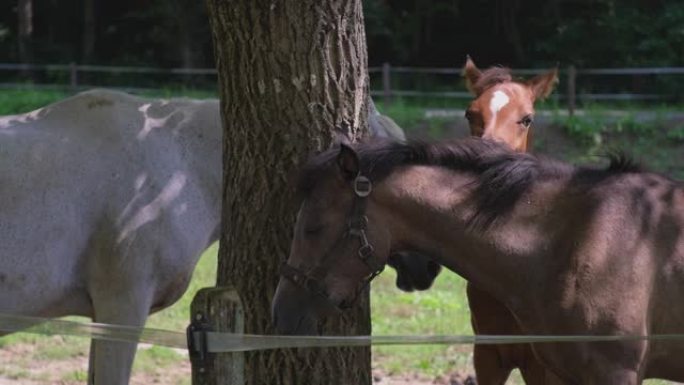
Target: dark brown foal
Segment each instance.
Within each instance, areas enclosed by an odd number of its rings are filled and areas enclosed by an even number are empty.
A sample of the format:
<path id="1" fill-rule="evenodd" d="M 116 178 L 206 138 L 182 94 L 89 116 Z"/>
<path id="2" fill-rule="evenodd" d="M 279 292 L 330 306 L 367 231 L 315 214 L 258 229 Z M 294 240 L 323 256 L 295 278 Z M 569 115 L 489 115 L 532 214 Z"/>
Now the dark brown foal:
<path id="1" fill-rule="evenodd" d="M 540 343 L 531 346 L 544 368 L 568 384 L 599 385 L 640 385 L 645 378 L 659 378 L 684 382 L 684 368 L 681 364 L 684 346 L 680 341 L 663 339 L 664 335 L 684 333 L 684 185 L 657 174 L 642 172 L 623 158 L 613 157 L 607 169 L 583 168 L 514 151 L 503 144 L 475 137 L 458 141 L 437 143 L 374 142 L 328 150 L 306 163 L 297 189 L 303 200 L 298 213 L 291 249 L 273 300 L 273 321 L 278 332 L 289 334 L 315 334 L 319 317 L 330 309 L 353 306 L 355 298 L 382 269 L 394 250 L 412 250 L 432 258 L 491 295 L 514 315 L 515 324 L 526 334 L 543 335 L 612 336 L 611 341 Z M 647 335 L 661 338 L 642 339 Z"/>

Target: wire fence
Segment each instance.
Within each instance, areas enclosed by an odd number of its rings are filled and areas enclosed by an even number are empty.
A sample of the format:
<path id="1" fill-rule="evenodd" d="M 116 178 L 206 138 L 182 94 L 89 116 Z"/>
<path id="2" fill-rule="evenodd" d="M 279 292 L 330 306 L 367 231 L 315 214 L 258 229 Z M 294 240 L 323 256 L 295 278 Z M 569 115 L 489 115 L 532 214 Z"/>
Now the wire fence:
<path id="1" fill-rule="evenodd" d="M 75 336 L 98 340 L 139 343 L 182 349 L 202 349 L 210 353 L 223 353 L 292 348 L 317 348 L 351 346 L 414 345 L 475 345 L 535 343 L 619 342 L 624 341 L 684 341 L 684 334 L 649 334 L 591 335 L 585 334 L 565 335 L 363 335 L 341 336 L 301 336 L 267 335 L 233 333 L 199 329 L 189 329 L 185 331 L 177 331 L 99 323 L 83 322 L 16 315 L 0 313 L 0 331 L 8 333 L 19 332 L 43 335 Z M 204 343 L 197 343 L 201 339 L 205 339 Z"/>
<path id="2" fill-rule="evenodd" d="M 167 68 L 66 64 L 34 64 L 0 63 L 0 88 L 14 88 L 30 86 L 34 88 L 78 90 L 95 87 L 104 87 L 138 91 L 158 89 L 159 85 L 178 84 L 185 87 L 215 91 L 217 71 L 211 68 Z M 560 91 L 554 95 L 572 113 L 578 104 L 593 101 L 654 101 L 671 103 L 679 101 L 684 89 L 684 67 L 608 68 L 578 68 L 570 66 L 559 69 Z M 388 62 L 381 66 L 368 68 L 371 79 L 371 94 L 382 99 L 387 105 L 397 98 L 434 98 L 467 99 L 472 98 L 459 81 L 461 74 L 461 68 L 442 68 L 393 66 Z M 518 69 L 513 71 L 513 75 L 528 76 L 544 73 L 545 69 Z M 651 81 L 654 76 L 667 78 L 658 82 Z M 444 76 L 454 78 L 445 82 Z"/>
<path id="3" fill-rule="evenodd" d="M 681 92 L 678 92 L 684 85 L 684 67 L 603 68 L 579 68 L 570 66 L 558 69 L 561 92 L 555 94 L 554 98 L 566 106 L 570 115 L 574 112 L 578 104 L 597 101 L 628 101 L 641 102 L 646 101 L 672 103 L 679 101 Z M 396 87 L 398 77 L 407 76 L 419 77 L 424 75 L 460 77 L 463 70 L 456 68 L 431 68 L 393 67 L 389 62 L 380 67 L 369 67 L 371 78 L 381 79 L 381 87 L 371 90 L 372 95 L 379 97 L 387 104 L 397 97 L 437 97 L 469 99 L 473 96 L 468 92 L 408 90 Z M 542 74 L 549 69 L 516 69 L 512 71 L 514 76 L 530 76 Z M 658 82 L 652 80 L 654 76 L 667 77 L 676 76 L 676 82 L 669 79 Z M 457 85 L 453 80 L 446 84 Z M 642 92 L 647 89 L 651 92 Z"/>

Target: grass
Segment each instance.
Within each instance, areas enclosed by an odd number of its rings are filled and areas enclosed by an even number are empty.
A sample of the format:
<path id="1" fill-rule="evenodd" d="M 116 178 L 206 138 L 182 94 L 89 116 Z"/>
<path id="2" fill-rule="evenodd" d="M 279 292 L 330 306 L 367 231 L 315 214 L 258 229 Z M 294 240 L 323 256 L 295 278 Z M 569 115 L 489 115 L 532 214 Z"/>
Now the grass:
<path id="1" fill-rule="evenodd" d="M 29 88 L 20 89 L 0 90 L 0 115 L 10 115 L 28 112 L 65 98 L 75 93 L 65 90 L 37 90 Z M 140 96 L 149 97 L 158 97 L 163 98 L 182 97 L 202 99 L 211 98 L 218 98 L 217 93 L 203 90 L 181 89 L 183 88 L 175 89 L 168 88 L 163 89 L 143 91 L 138 93 Z"/>
<path id="2" fill-rule="evenodd" d="M 627 110 L 619 116 L 611 115 L 605 107 L 593 106 L 583 111 L 584 115 L 570 117 L 555 115 L 552 123 L 574 141 L 560 152 L 553 152 L 552 155 L 577 163 L 595 163 L 607 153 L 617 151 L 625 152 L 648 169 L 664 173 L 677 179 L 684 179 L 684 153 L 681 148 L 684 143 L 684 123 L 681 119 L 682 110 L 671 110 L 663 107 L 650 110 L 647 115 L 641 110 Z M 536 141 L 535 151 L 544 153 L 547 143 Z M 671 113 L 679 112 L 678 116 Z"/>
<path id="3" fill-rule="evenodd" d="M 469 310 L 465 298 L 465 281 L 453 273 L 443 272 L 437 279 L 432 289 L 423 292 L 405 293 L 398 290 L 394 285 L 395 273 L 391 268 L 387 270 L 373 282 L 371 294 L 373 334 L 380 335 L 471 334 Z M 439 345 L 429 346 L 387 347 L 373 347 L 373 354 L 376 365 L 380 364 L 385 371 L 391 374 L 397 374 L 409 372 L 418 372 L 433 376 L 458 369 L 469 369 L 472 358 L 470 346 L 462 345 L 447 346 Z"/>
<path id="4" fill-rule="evenodd" d="M 11 115 L 31 111 L 64 98 L 69 95 L 69 93 L 60 91 L 43 91 L 37 92 L 34 90 L 25 89 L 27 90 L 0 90 L 0 115 Z"/>

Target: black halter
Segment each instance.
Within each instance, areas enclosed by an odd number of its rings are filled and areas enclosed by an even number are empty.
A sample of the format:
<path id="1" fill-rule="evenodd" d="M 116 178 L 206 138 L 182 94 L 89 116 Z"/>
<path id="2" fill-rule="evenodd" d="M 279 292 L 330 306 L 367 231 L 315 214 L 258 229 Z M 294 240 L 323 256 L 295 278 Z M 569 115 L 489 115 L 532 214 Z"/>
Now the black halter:
<path id="1" fill-rule="evenodd" d="M 366 177 L 360 174 L 353 180 L 353 188 L 355 195 L 347 223 L 347 229 L 337 240 L 314 268 L 307 272 L 290 265 L 285 261 L 281 264 L 280 275 L 288 279 L 293 283 L 317 296 L 333 307 L 339 309 L 349 308 L 356 300 L 358 296 L 373 279 L 384 270 L 385 262 L 375 255 L 373 246 L 369 242 L 366 234 L 368 219 L 365 214 L 367 199 L 372 190 L 372 182 Z M 329 260 L 335 250 L 343 245 L 350 238 L 357 238 L 360 245 L 357 251 L 357 257 L 365 263 L 370 270 L 370 274 L 358 288 L 351 300 L 336 304 L 330 300 L 330 296 L 322 282 L 328 273 L 330 266 Z"/>

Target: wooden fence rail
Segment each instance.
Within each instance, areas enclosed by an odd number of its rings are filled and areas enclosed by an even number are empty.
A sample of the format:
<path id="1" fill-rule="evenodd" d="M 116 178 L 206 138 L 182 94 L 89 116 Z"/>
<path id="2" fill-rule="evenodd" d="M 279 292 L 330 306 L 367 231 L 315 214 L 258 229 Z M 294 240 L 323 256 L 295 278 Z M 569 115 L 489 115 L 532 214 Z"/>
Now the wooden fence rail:
<path id="1" fill-rule="evenodd" d="M 611 68 L 577 68 L 570 66 L 560 69 L 561 76 L 566 77 L 566 86 L 565 93 L 556 96 L 564 100 L 570 114 L 574 112 L 578 100 L 656 100 L 661 99 L 666 95 L 654 94 L 626 93 L 577 93 L 577 77 L 582 76 L 626 76 L 671 75 L 684 75 L 684 67 Z M 88 87 L 80 81 L 80 75 L 87 73 L 129 74 L 144 74 L 217 76 L 216 70 L 209 68 L 169 68 L 111 66 L 66 64 L 32 64 L 0 63 L 0 71 L 45 71 L 64 72 L 69 74 L 69 87 L 76 89 Z M 395 97 L 436 97 L 470 99 L 468 92 L 402 90 L 393 88 L 392 74 L 419 74 L 460 76 L 461 68 L 445 68 L 393 66 L 387 62 L 380 67 L 369 67 L 368 71 L 370 75 L 380 74 L 383 88 L 371 90 L 372 95 L 381 97 L 385 103 L 391 103 Z M 546 71 L 542 69 L 517 69 L 512 72 L 516 75 L 535 75 Z M 0 83 L 0 88 L 15 87 L 16 83 Z M 59 85 L 51 84 L 40 86 L 54 87 Z M 136 87 L 125 87 L 130 90 Z"/>

